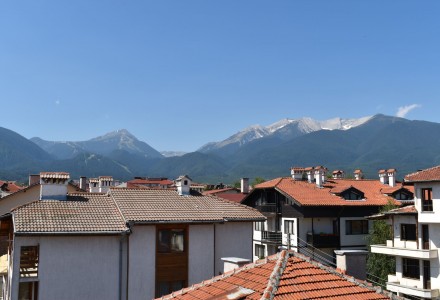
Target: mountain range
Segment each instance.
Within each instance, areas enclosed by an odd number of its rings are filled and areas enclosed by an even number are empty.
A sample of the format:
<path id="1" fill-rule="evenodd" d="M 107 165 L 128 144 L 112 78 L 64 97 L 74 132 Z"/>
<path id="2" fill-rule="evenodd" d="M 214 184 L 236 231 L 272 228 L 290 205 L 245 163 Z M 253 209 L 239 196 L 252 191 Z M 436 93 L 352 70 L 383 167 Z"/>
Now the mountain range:
<path id="1" fill-rule="evenodd" d="M 43 171 L 66 171 L 71 173 L 71 177 L 109 175 L 125 180 L 138 176 L 163 177 L 175 178 L 182 174 L 189 174 L 194 180 L 213 183 L 220 182 L 231 183 L 242 177 L 262 177 L 268 179 L 275 177 L 290 175 L 290 167 L 323 165 L 330 169 L 343 169 L 348 174 L 360 167 L 368 178 L 376 178 L 378 169 L 389 168 L 397 168 L 399 177 L 416 170 L 440 164 L 440 124 L 426 121 L 412 121 L 402 118 L 380 115 L 356 119 L 346 119 L 336 118 L 324 121 L 317 121 L 310 118 L 292 119 L 285 119 L 268 126 L 250 126 L 222 141 L 207 143 L 195 152 L 184 154 L 168 152 L 164 155 L 123 129 L 86 141 L 74 142 L 66 141 L 62 142 L 48 141 L 35 137 L 29 140 L 8 129 L 0 128 L 0 178 L 25 182 L 28 174 Z"/>

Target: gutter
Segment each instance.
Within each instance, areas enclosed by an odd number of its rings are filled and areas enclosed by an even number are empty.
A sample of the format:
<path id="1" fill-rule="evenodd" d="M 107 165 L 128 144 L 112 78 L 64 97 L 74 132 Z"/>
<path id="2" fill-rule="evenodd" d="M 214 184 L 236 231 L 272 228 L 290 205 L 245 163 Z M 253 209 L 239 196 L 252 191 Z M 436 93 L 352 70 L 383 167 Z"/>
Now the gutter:
<path id="1" fill-rule="evenodd" d="M 131 233 L 128 230 L 126 231 L 108 231 L 76 232 L 16 232 L 14 228 L 14 234 L 17 236 L 82 236 L 86 235 L 97 236 L 121 235 L 127 235 Z M 15 227 L 15 221 L 14 223 L 14 227 Z"/>
<path id="2" fill-rule="evenodd" d="M 146 220 L 140 221 L 129 221 L 134 225 L 146 225 L 167 224 L 210 224 L 214 223 L 235 222 L 233 221 L 240 222 L 251 222 L 264 221 L 266 220 L 265 216 L 260 218 L 254 218 L 250 219 L 244 218 L 226 218 L 219 220 L 220 219 L 212 220 L 163 220 L 157 221 L 159 220 L 145 221 Z"/>

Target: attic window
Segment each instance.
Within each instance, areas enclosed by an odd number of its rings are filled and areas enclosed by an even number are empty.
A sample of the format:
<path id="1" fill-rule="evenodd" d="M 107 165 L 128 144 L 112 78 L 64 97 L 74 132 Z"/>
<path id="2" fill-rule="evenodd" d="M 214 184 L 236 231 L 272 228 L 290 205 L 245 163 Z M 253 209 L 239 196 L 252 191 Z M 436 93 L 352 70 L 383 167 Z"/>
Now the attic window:
<path id="1" fill-rule="evenodd" d="M 184 184 L 185 186 L 188 185 L 188 181 L 186 180 L 184 180 Z"/>
<path id="2" fill-rule="evenodd" d="M 352 188 L 349 189 L 341 193 L 341 197 L 345 199 L 346 200 L 360 200 L 364 199 L 364 193 L 356 189 Z"/>
<path id="3" fill-rule="evenodd" d="M 407 192 L 403 190 L 399 190 L 393 194 L 394 199 L 399 200 L 413 200 L 413 194 L 409 192 Z"/>

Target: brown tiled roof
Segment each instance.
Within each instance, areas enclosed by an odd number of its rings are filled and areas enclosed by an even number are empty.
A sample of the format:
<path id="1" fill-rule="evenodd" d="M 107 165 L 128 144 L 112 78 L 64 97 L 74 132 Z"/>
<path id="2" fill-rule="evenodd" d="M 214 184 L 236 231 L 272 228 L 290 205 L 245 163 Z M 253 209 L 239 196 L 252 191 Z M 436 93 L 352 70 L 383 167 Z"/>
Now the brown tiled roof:
<path id="1" fill-rule="evenodd" d="M 17 185 L 15 182 L 3 181 L 0 180 L 0 187 L 2 191 L 13 193 L 23 189 L 23 187 Z"/>
<path id="2" fill-rule="evenodd" d="M 313 261 L 303 255 L 293 252 L 282 251 L 282 252 L 235 270 L 213 278 L 163 297 L 163 299 L 201 300 L 208 299 L 228 299 L 228 295 L 241 292 L 241 297 L 231 299 L 318 299 L 391 299 L 391 294 L 376 292 L 376 289 L 363 282 L 358 281 L 351 277 L 346 276 L 333 269 Z"/>
<path id="3" fill-rule="evenodd" d="M 98 233 L 116 233 L 123 232 L 127 230 L 124 219 L 118 210 L 114 202 L 110 197 L 104 194 L 79 193 L 77 194 L 68 195 L 67 200 L 39 200 L 19 207 L 13 210 L 15 231 L 17 233 Z"/>
<path id="4" fill-rule="evenodd" d="M 249 194 L 239 193 L 220 193 L 222 194 L 218 194 L 217 197 L 225 199 L 234 202 L 239 203 Z"/>
<path id="5" fill-rule="evenodd" d="M 310 183 L 306 181 L 299 181 L 293 180 L 289 177 L 277 178 L 255 186 L 254 190 L 272 188 L 276 189 L 287 196 L 293 199 L 301 205 L 308 206 L 382 206 L 387 204 L 391 199 L 397 206 L 400 203 L 387 195 L 384 195 L 381 190 L 387 187 L 378 180 L 362 180 L 348 179 L 328 180 L 323 184 L 322 188 L 317 187 L 315 183 Z M 361 200 L 346 200 L 334 194 L 342 191 L 351 186 L 364 193 L 365 199 Z M 396 186 L 402 187 L 400 183 Z"/>
<path id="6" fill-rule="evenodd" d="M 168 222 L 221 222 L 227 220 L 231 221 L 238 220 L 263 220 L 264 216 L 257 210 L 244 205 L 239 204 L 216 197 L 210 196 L 179 196 L 176 190 L 162 189 L 139 189 L 111 188 L 111 195 L 127 221 L 143 222 L 147 223 Z"/>
<path id="7" fill-rule="evenodd" d="M 127 187 L 129 187 L 131 185 L 147 185 L 151 184 L 166 185 L 172 185 L 174 182 L 170 180 L 166 179 L 135 179 L 127 181 Z"/>
<path id="8" fill-rule="evenodd" d="M 434 181 L 440 181 L 440 166 L 436 166 L 431 168 L 430 168 L 413 173 L 409 174 L 405 176 L 405 181 L 409 182 L 413 182 Z"/>
<path id="9" fill-rule="evenodd" d="M 204 190 L 203 195 L 215 195 L 226 192 L 231 191 L 236 191 L 236 193 L 239 193 L 239 190 L 235 188 L 231 187 L 227 188 L 219 189 L 217 189 L 205 191 Z"/>
<path id="10" fill-rule="evenodd" d="M 371 220 L 382 219 L 387 219 L 389 215 L 417 215 L 417 210 L 414 205 L 408 205 L 410 206 L 406 206 L 390 210 L 386 212 L 382 212 L 371 216 L 368 216 L 367 219 L 373 219 Z"/>

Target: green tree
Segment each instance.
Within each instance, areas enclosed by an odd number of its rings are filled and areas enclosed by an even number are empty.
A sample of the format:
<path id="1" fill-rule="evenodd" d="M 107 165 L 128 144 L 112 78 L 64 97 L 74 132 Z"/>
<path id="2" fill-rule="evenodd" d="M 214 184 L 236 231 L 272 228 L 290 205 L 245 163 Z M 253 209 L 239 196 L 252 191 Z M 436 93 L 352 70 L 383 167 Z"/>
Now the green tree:
<path id="1" fill-rule="evenodd" d="M 256 177 L 253 181 L 251 185 L 252 187 L 256 187 L 254 186 L 257 185 L 266 181 L 264 178 L 260 177 Z"/>
<path id="2" fill-rule="evenodd" d="M 389 274 L 395 273 L 395 257 L 382 254 L 372 253 L 370 251 L 367 257 L 367 272 L 368 274 L 367 279 L 371 282 L 376 283 L 382 286 L 386 285 L 387 278 Z M 372 228 L 367 238 L 367 242 L 368 246 L 380 244 L 385 244 L 387 239 L 388 240 L 392 238 L 392 229 L 386 220 L 374 220 Z M 381 212 L 385 212 L 390 210 L 396 208 L 396 205 L 390 201 L 387 205 L 382 208 Z"/>
<path id="3" fill-rule="evenodd" d="M 240 189 L 241 187 L 241 181 L 237 180 L 239 181 L 235 181 L 233 184 L 233 187 L 236 188 Z"/>

